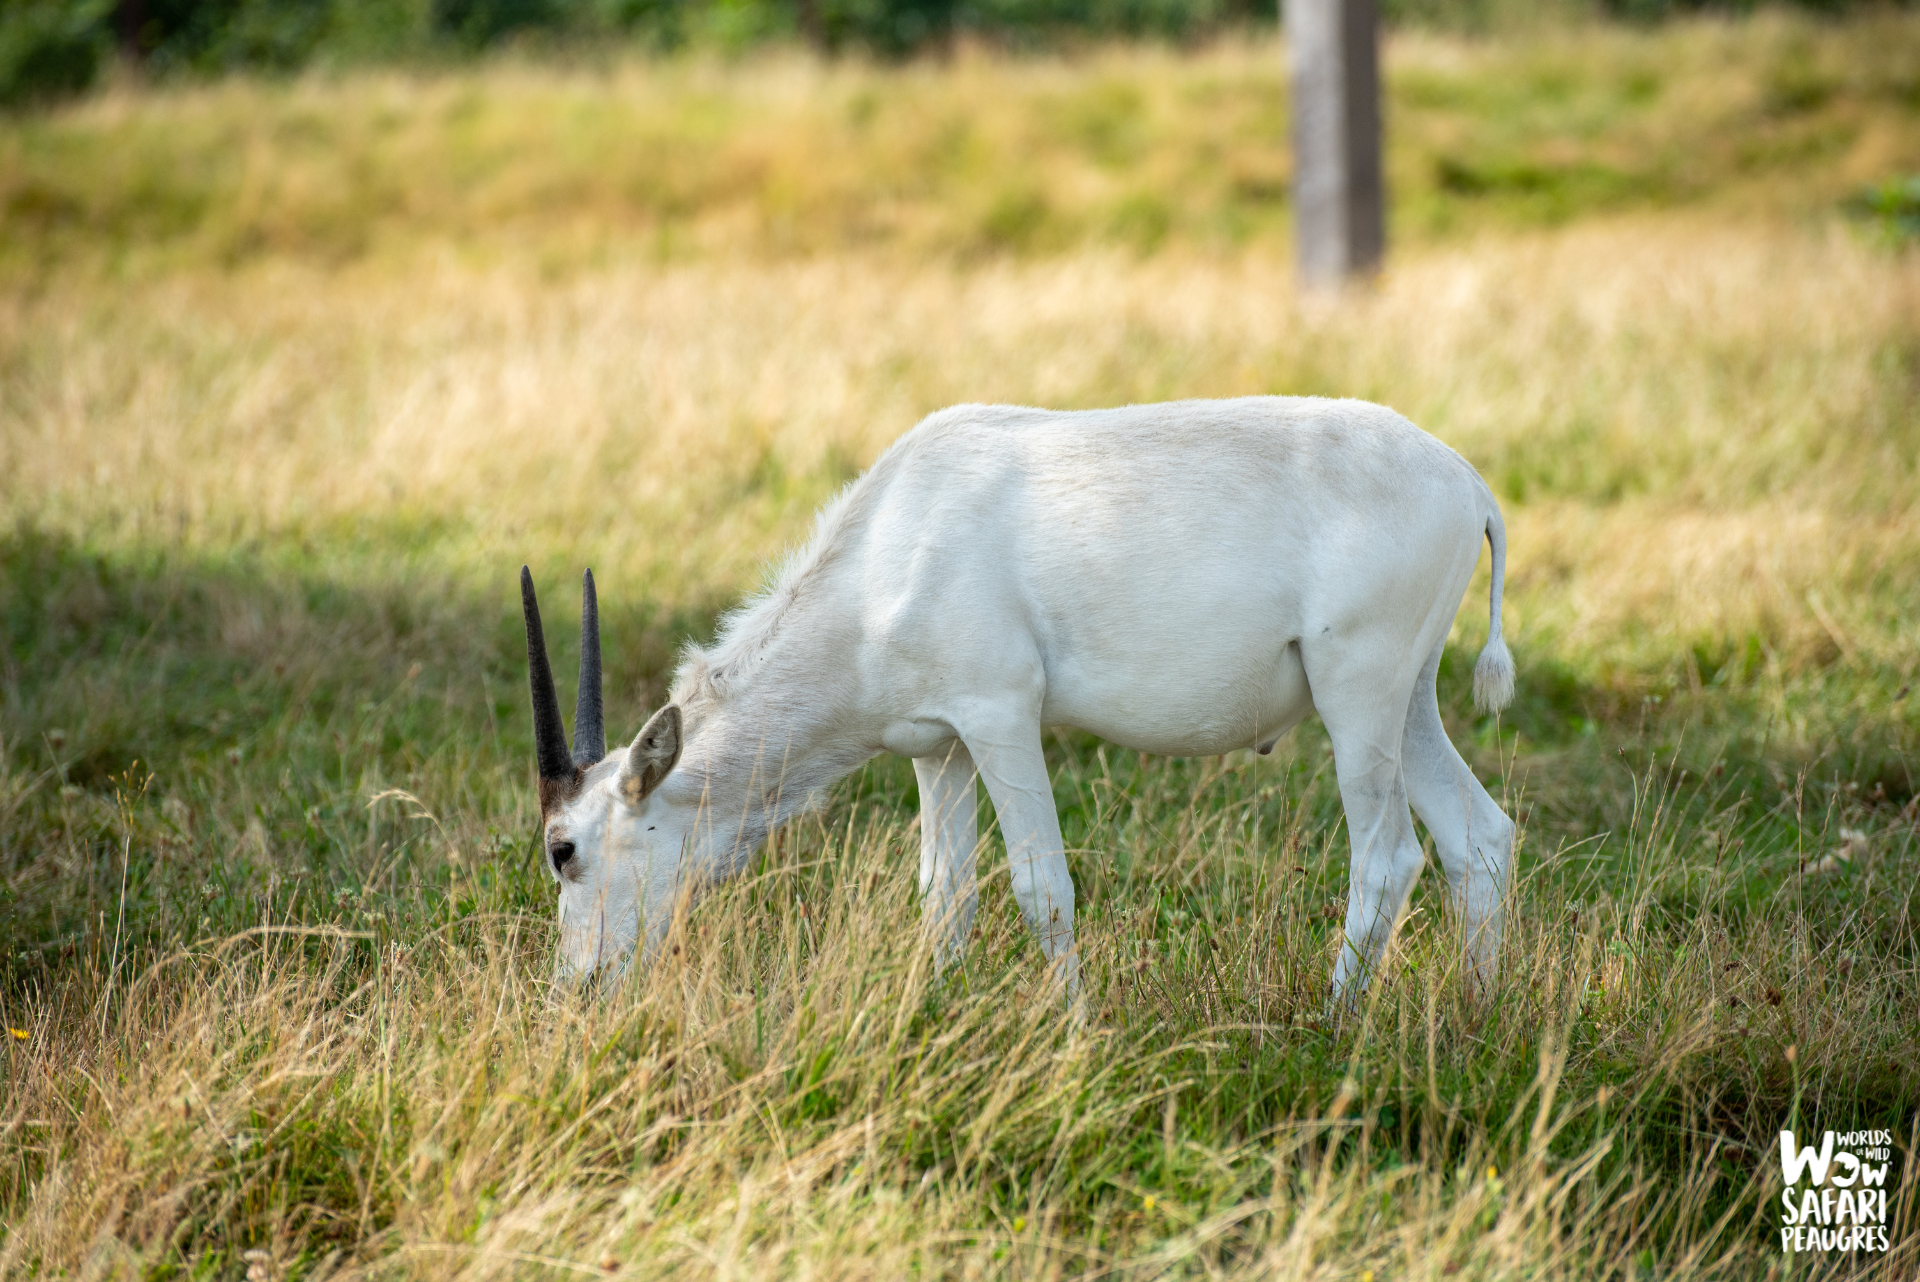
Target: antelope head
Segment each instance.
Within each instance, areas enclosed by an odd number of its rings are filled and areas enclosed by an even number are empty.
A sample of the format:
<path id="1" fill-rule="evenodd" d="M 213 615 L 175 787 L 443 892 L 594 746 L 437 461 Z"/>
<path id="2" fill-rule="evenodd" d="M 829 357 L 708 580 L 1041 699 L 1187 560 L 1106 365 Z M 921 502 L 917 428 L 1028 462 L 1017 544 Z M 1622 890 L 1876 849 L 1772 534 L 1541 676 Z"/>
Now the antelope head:
<path id="1" fill-rule="evenodd" d="M 698 813 L 698 798 L 667 797 L 660 790 L 681 754 L 682 722 L 679 708 L 671 703 L 654 714 L 627 748 L 607 754 L 603 719 L 597 599 L 590 569 L 583 580 L 581 664 L 572 749 L 568 748 L 530 571 L 523 566 L 521 582 L 529 661 L 545 864 L 559 886 L 559 979 L 574 982 L 607 967 L 624 965 L 644 939 L 646 953 L 658 946 L 670 923 L 686 841 Z"/>

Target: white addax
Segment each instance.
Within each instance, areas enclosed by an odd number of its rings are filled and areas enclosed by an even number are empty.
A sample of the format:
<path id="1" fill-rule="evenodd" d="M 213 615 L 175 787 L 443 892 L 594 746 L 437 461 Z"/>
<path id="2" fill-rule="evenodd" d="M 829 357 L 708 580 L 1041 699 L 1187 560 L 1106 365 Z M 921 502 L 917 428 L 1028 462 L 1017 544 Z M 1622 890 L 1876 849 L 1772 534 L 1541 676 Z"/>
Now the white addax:
<path id="1" fill-rule="evenodd" d="M 1335 995 L 1350 995 L 1381 956 L 1424 860 L 1407 809 L 1417 809 L 1439 850 L 1476 974 L 1493 979 L 1514 828 L 1446 739 L 1435 700 L 1435 670 L 1485 537 L 1491 548 L 1490 638 L 1474 669 L 1475 700 L 1495 710 L 1511 699 L 1514 666 L 1500 634 L 1506 536 L 1495 499 L 1457 453 L 1386 408 L 1352 400 L 1249 398 L 1070 412 L 968 404 L 934 414 L 903 436 L 819 515 L 814 533 L 765 594 L 728 618 L 712 647 L 687 649 L 670 697 L 625 751 L 604 754 L 596 610 L 588 574 L 576 751 L 568 755 L 530 577 L 522 570 L 547 854 L 561 891 L 560 973 L 574 977 L 658 952 L 680 894 L 739 871 L 773 827 L 816 803 L 831 782 L 883 750 L 913 758 L 921 796 L 923 919 L 943 963 L 964 948 L 975 906 L 976 775 L 986 783 L 1010 855 L 1014 898 L 1070 992 L 1077 986 L 1074 897 L 1042 748 L 1043 727 L 1066 724 L 1152 754 L 1208 755 L 1271 744 L 1313 711 L 1330 734 L 1352 849 L 1344 944 L 1332 979 Z"/>

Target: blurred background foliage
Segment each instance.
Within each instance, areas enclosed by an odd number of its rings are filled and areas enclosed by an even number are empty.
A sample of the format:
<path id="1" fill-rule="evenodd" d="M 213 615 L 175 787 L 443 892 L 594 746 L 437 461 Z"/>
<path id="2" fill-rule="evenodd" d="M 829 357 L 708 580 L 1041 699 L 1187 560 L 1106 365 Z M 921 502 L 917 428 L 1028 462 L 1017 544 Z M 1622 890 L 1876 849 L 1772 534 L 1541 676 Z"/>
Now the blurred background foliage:
<path id="1" fill-rule="evenodd" d="M 147 75 L 207 74 L 233 70 L 286 71 L 314 64 L 450 59 L 507 44 L 583 49 L 616 42 L 659 50 L 691 46 L 739 48 L 775 39 L 800 38 L 829 51 L 856 50 L 891 58 L 940 49 L 963 37 L 1016 49 L 1118 35 L 1189 41 L 1229 28 L 1274 22 L 1276 6 L 1249 0 L 0 0 L 0 107 L 43 102 L 85 91 L 117 64 Z M 1472 31 L 1546 19 L 1610 17 L 1653 22 L 1683 12 L 1751 10 L 1755 0 L 1380 0 L 1389 24 Z M 1832 11 L 1856 6 L 1848 0 L 1797 0 L 1796 7 Z"/>

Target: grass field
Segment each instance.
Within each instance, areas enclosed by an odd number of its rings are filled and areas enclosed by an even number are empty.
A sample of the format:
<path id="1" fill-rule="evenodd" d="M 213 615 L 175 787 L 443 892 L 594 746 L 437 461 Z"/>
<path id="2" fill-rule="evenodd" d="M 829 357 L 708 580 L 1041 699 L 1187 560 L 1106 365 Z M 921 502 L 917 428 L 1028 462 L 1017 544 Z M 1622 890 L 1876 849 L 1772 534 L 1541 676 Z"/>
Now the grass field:
<path id="1" fill-rule="evenodd" d="M 1387 51 L 1395 255 L 1376 287 L 1303 304 L 1292 286 L 1279 51 L 1254 43 L 878 67 L 797 57 L 488 67 L 113 90 L 54 113 L 0 118 L 0 896 L 6 1088 L 0 1098 L 0 1274 L 48 1277 L 1252 1277 L 1354 1279 L 1909 1277 L 1920 1267 L 1920 798 L 1920 253 L 1856 209 L 1865 188 L 1920 174 L 1920 17 L 1883 14 L 1394 39 Z M 573 672 L 568 583 L 588 564 L 600 583 L 614 739 L 661 702 L 681 640 L 704 637 L 829 495 L 925 412 L 962 399 L 1077 406 L 1266 392 L 1356 395 L 1389 402 L 1466 454 L 1502 497 L 1512 546 L 1506 626 L 1521 672 L 1518 703 L 1498 722 L 1471 714 L 1468 671 L 1485 629 L 1475 585 L 1441 675 L 1452 737 L 1523 829 L 1502 991 L 1476 1006 L 1455 974 L 1437 875 L 1424 877 L 1390 967 L 1354 1016 L 1325 1018 L 1347 854 L 1324 733 L 1305 725 L 1269 759 L 1151 760 L 1063 731 L 1048 745 L 1079 898 L 1091 1020 L 1065 1027 L 989 850 L 979 935 L 962 970 L 935 980 L 917 946 L 913 772 L 882 757 L 690 913 L 660 971 L 594 1004 L 550 994 L 552 886 L 540 867 L 516 571 L 526 561 L 548 588 L 556 668 Z M 1780 1129 L 1892 1132 L 1890 1254 L 1782 1255 Z"/>

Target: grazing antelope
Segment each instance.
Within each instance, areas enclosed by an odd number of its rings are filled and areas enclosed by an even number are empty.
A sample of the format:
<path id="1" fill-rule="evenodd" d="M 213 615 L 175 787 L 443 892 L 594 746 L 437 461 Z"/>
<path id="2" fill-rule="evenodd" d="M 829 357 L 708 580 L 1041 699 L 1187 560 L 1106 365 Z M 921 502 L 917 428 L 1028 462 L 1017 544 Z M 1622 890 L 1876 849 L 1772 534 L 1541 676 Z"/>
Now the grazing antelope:
<path id="1" fill-rule="evenodd" d="M 985 781 L 1009 852 L 1015 900 L 1069 993 L 1077 991 L 1073 890 L 1042 750 L 1043 727 L 1067 724 L 1151 754 L 1210 755 L 1250 746 L 1263 753 L 1312 710 L 1330 735 L 1351 844 L 1350 889 L 1333 993 L 1351 997 L 1380 958 L 1423 863 L 1407 803 L 1430 830 L 1465 929 L 1468 959 L 1483 983 L 1493 977 L 1514 828 L 1445 738 L 1434 691 L 1443 644 L 1486 538 L 1491 550 L 1490 637 L 1474 668 L 1475 702 L 1492 711 L 1510 701 L 1515 670 L 1500 631 L 1506 536 L 1494 496 L 1462 457 L 1391 410 L 1355 400 L 1264 397 L 1070 412 L 966 404 L 933 414 L 903 436 L 819 514 L 811 537 L 762 596 L 727 617 L 713 646 L 686 648 L 670 697 L 623 752 L 605 753 L 595 586 L 587 574 L 575 747 L 569 756 L 530 573 L 522 573 L 546 855 L 560 888 L 560 974 L 574 978 L 658 952 L 680 893 L 737 873 L 775 826 L 818 803 L 832 782 L 883 750 L 913 758 L 921 800 L 923 921 L 943 965 L 965 947 L 975 906 L 976 776 Z"/>

